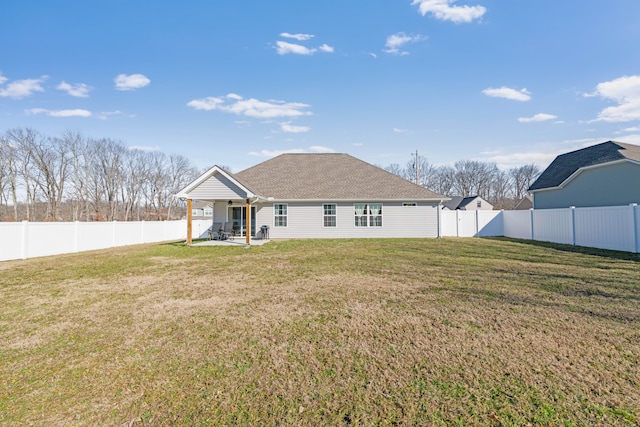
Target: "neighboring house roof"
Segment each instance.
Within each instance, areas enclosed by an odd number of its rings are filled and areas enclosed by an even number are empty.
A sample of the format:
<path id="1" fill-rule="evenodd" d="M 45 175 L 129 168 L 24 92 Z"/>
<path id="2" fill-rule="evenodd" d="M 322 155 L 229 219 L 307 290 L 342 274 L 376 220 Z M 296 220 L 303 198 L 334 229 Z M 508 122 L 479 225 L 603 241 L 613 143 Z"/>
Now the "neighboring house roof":
<path id="1" fill-rule="evenodd" d="M 299 154 L 283 154 L 242 171 L 231 176 L 256 194 L 265 198 L 272 198 L 282 200 L 372 200 L 447 200 L 447 197 L 436 193 L 347 154 L 330 153 L 326 154 Z"/>
<path id="2" fill-rule="evenodd" d="M 457 210 L 455 209 L 463 210 L 467 210 L 467 206 L 479 199 L 487 205 L 492 207 L 492 205 L 482 198 L 478 196 L 463 197 L 459 196 L 454 196 L 448 201 L 442 203 L 447 208 L 451 210 Z M 475 206 L 472 207 L 475 208 Z"/>
<path id="3" fill-rule="evenodd" d="M 529 191 L 533 191 L 559 187 L 581 169 L 614 162 L 627 160 L 640 162 L 640 146 L 624 143 L 611 141 L 607 141 L 596 145 L 557 156 L 555 160 L 547 167 L 534 183 L 530 186 Z"/>
<path id="4" fill-rule="evenodd" d="M 460 203 L 464 198 L 461 196 L 452 196 L 450 200 L 443 202 L 443 206 L 448 209 L 452 210 L 456 210 L 458 207 Z"/>
<path id="5" fill-rule="evenodd" d="M 531 195 L 527 195 L 521 199 L 516 205 L 513 209 L 514 210 L 528 210 L 533 208 L 533 199 Z"/>

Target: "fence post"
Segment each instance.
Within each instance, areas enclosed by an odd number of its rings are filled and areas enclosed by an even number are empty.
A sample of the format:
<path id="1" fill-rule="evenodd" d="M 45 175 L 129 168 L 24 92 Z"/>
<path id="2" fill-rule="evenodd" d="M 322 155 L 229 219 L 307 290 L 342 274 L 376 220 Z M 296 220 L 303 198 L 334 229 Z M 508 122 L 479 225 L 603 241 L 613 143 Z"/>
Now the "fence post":
<path id="1" fill-rule="evenodd" d="M 24 220 L 22 222 L 22 239 L 21 258 L 23 259 L 27 259 L 28 251 L 28 221 Z"/>
<path id="2" fill-rule="evenodd" d="M 574 206 L 570 206 L 571 212 L 572 232 L 572 243 L 574 247 L 576 244 L 576 230 L 575 211 L 576 207 Z"/>
<path id="3" fill-rule="evenodd" d="M 480 237 L 479 231 L 479 210 L 476 209 L 475 214 L 475 236 L 473 237 Z"/>
<path id="4" fill-rule="evenodd" d="M 534 225 L 534 210 L 532 207 L 530 210 L 530 224 L 531 236 L 531 240 L 535 240 Z"/>

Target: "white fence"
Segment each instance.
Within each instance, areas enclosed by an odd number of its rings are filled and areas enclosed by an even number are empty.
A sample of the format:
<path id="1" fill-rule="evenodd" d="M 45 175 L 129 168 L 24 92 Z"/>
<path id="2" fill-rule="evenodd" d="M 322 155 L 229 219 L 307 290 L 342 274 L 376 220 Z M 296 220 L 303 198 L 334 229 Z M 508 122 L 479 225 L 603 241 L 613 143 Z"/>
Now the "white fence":
<path id="1" fill-rule="evenodd" d="M 0 261 L 11 260 L 78 252 L 136 244 L 185 239 L 187 234 L 187 220 L 180 221 L 104 222 L 8 222 L 0 222 Z M 193 221 L 192 239 L 205 235 L 212 222 L 208 220 Z"/>
<path id="2" fill-rule="evenodd" d="M 500 236 L 590 247 L 639 253 L 640 249 L 640 206 L 634 204 L 626 206 L 579 208 L 531 210 L 525 211 L 441 211 L 441 236 L 475 237 Z"/>
<path id="3" fill-rule="evenodd" d="M 639 253 L 640 249 L 640 207 L 634 204 L 627 206 L 534 210 L 522 211 L 440 211 L 440 236 L 477 237 L 502 236 Z M 0 222 L 0 261 L 70 253 L 136 244 L 186 239 L 187 224 L 185 219 L 180 221 L 144 222 L 52 222 L 42 223 L 24 222 L 18 223 Z M 204 237 L 211 222 L 207 220 L 195 220 L 193 224 L 192 238 Z"/>

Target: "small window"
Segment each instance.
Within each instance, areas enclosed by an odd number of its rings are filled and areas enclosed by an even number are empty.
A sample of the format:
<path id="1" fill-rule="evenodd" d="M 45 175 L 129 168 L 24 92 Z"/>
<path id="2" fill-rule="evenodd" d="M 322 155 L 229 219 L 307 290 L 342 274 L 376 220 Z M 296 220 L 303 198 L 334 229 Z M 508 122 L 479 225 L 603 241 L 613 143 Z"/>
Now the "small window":
<path id="1" fill-rule="evenodd" d="M 204 216 L 213 216 L 213 208 L 211 207 L 205 207 L 204 210 Z"/>
<path id="2" fill-rule="evenodd" d="M 482 203 L 479 199 L 477 202 L 477 208 L 481 208 L 482 207 Z"/>
<path id="3" fill-rule="evenodd" d="M 417 207 L 417 202 L 405 202 L 401 205 L 404 207 Z"/>
<path id="4" fill-rule="evenodd" d="M 287 208 L 288 208 L 287 204 L 274 204 L 274 227 L 287 227 Z"/>
<path id="5" fill-rule="evenodd" d="M 192 209 L 192 216 L 199 216 L 199 209 Z"/>
<path id="6" fill-rule="evenodd" d="M 336 212 L 337 212 L 336 204 L 323 204 L 323 227 L 336 227 L 337 222 L 336 220 L 337 216 Z"/>

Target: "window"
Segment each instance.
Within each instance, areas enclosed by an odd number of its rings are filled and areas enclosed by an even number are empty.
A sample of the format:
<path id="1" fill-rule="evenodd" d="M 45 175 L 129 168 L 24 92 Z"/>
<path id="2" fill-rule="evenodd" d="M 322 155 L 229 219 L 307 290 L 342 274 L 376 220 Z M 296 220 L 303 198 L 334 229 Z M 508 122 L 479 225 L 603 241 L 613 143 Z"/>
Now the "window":
<path id="1" fill-rule="evenodd" d="M 192 209 L 192 216 L 199 216 L 199 209 Z"/>
<path id="2" fill-rule="evenodd" d="M 354 204 L 355 218 L 355 227 L 382 227 L 382 204 L 378 203 L 371 203 L 369 204 Z"/>
<path id="3" fill-rule="evenodd" d="M 323 227 L 336 227 L 336 204 L 323 204 Z"/>
<path id="4" fill-rule="evenodd" d="M 417 202 L 406 202 L 402 203 L 402 206 L 405 207 L 417 207 Z"/>
<path id="5" fill-rule="evenodd" d="M 208 206 L 204 208 L 204 216 L 213 216 L 213 208 L 210 206 Z"/>
<path id="6" fill-rule="evenodd" d="M 479 199 L 477 202 L 477 208 L 481 208 L 482 207 L 482 203 Z"/>
<path id="7" fill-rule="evenodd" d="M 274 227 L 287 227 L 287 204 L 274 204 Z"/>

